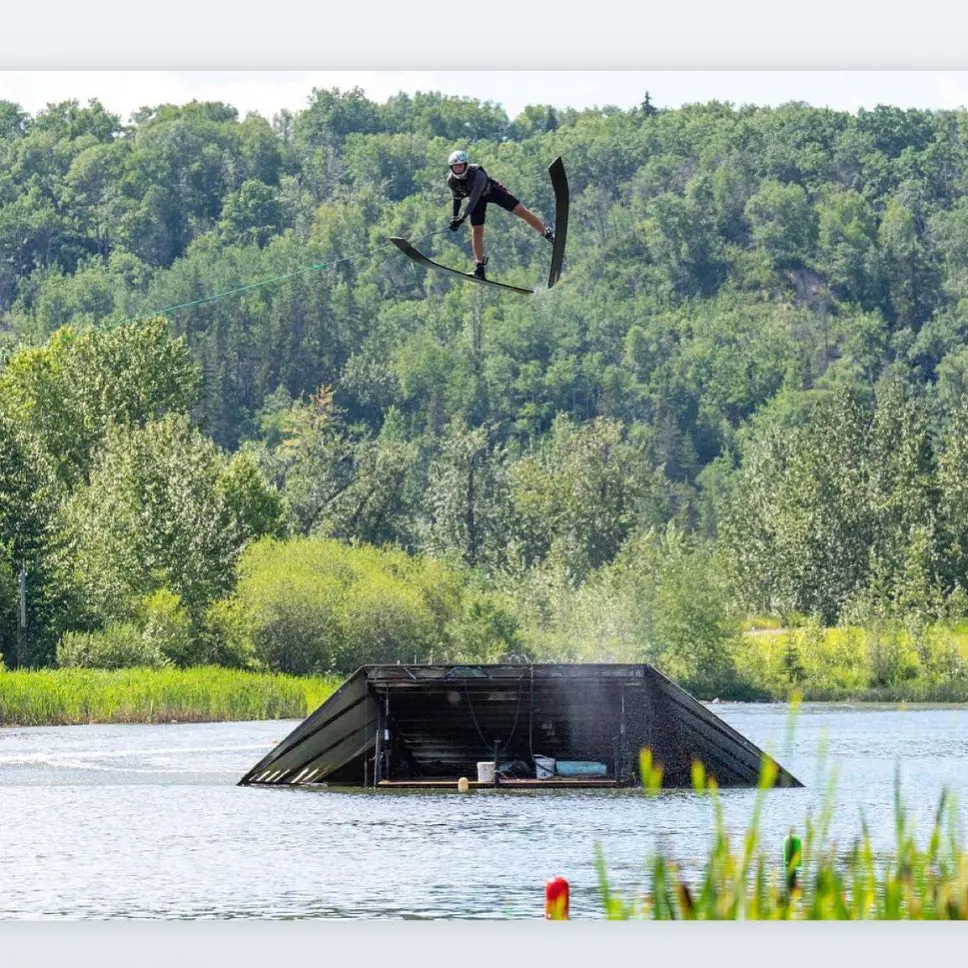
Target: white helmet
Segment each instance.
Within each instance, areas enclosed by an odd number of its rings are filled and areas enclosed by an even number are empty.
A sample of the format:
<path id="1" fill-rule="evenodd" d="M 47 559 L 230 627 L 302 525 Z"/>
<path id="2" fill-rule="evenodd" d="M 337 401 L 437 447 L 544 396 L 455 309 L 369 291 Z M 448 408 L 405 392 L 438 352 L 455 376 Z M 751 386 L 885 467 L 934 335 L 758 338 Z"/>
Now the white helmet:
<path id="1" fill-rule="evenodd" d="M 455 177 L 462 179 L 466 177 L 468 169 L 468 156 L 466 151 L 462 150 L 455 150 L 450 155 L 448 159 L 448 164 L 453 172 L 453 165 L 463 164 L 465 166 L 463 172 L 459 174 L 454 172 Z"/>

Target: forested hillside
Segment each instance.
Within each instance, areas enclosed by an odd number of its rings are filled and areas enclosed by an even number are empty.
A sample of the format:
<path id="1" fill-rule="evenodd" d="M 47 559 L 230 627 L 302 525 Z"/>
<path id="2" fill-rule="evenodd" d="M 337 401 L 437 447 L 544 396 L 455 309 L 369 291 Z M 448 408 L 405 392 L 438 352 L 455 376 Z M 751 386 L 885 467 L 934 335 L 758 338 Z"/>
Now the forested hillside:
<path id="1" fill-rule="evenodd" d="M 696 687 L 735 680 L 741 628 L 758 614 L 778 624 L 902 630 L 841 649 L 830 665 L 863 664 L 869 686 L 965 672 L 956 647 L 934 648 L 927 630 L 968 616 L 968 198 L 968 112 L 879 109 L 851 114 L 793 104 L 774 109 L 717 104 L 575 111 L 535 105 L 511 120 L 498 105 L 436 94 L 400 95 L 378 105 L 357 91 L 315 91 L 303 111 L 266 120 L 213 102 L 144 108 L 126 124 L 96 103 L 52 105 L 34 117 L 0 100 L 0 642 L 7 665 L 224 663 L 300 672 L 344 671 L 363 660 L 463 657 L 647 658 Z M 468 231 L 439 233 L 450 213 L 445 158 L 461 146 L 537 214 L 554 217 L 547 163 L 561 154 L 571 183 L 572 209 L 565 273 L 558 287 L 524 298 L 457 282 L 414 266 L 386 241 L 404 235 L 442 263 L 470 270 Z M 486 227 L 490 277 L 533 288 L 545 275 L 551 248 L 523 223 L 492 207 Z M 781 657 L 791 683 L 814 661 L 809 636 Z M 28 622 L 18 638 L 18 579 L 26 573 Z"/>

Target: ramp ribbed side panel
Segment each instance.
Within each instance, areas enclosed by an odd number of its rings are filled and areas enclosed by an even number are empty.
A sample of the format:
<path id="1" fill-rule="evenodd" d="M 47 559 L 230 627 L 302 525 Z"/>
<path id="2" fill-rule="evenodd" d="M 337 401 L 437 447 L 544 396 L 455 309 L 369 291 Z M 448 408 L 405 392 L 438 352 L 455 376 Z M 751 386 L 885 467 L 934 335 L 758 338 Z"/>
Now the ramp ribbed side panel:
<path id="1" fill-rule="evenodd" d="M 374 744 L 374 732 L 378 714 L 377 706 L 370 693 L 365 670 L 361 669 L 348 680 L 308 718 L 282 741 L 239 781 L 239 785 L 266 784 L 289 785 L 322 781 L 328 775 L 362 757 Z"/>

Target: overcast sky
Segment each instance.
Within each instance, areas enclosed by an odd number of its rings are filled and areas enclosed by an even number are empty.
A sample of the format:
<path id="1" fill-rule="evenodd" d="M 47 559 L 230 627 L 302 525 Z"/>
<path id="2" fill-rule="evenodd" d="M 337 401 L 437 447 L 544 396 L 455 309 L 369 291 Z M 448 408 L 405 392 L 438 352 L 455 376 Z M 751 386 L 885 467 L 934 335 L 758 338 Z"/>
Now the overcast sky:
<path id="1" fill-rule="evenodd" d="M 240 71 L 0 71 L 0 99 L 16 102 L 33 115 L 49 103 L 74 98 L 84 102 L 95 97 L 124 120 L 139 107 L 167 102 L 181 104 L 193 99 L 226 101 L 245 113 L 253 110 L 270 119 L 280 108 L 303 109 L 313 87 L 363 88 L 369 98 L 380 101 L 399 91 L 433 90 L 501 103 L 512 118 L 528 103 L 580 108 L 613 104 L 625 109 L 639 103 L 648 89 L 656 106 L 669 107 L 715 99 L 740 104 L 778 104 L 794 100 L 851 111 L 880 104 L 936 109 L 968 106 L 968 71 L 254 71 Z"/>

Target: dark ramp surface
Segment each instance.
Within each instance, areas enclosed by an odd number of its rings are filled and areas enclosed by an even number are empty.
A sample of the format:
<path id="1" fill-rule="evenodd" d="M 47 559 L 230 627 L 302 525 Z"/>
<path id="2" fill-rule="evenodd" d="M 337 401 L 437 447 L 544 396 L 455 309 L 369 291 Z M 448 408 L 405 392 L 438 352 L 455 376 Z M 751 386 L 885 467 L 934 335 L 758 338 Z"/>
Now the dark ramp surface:
<path id="1" fill-rule="evenodd" d="M 293 786 L 324 783 L 369 786 L 383 782 L 477 779 L 477 762 L 491 760 L 515 765 L 506 775 L 533 778 L 535 756 L 605 763 L 608 777 L 621 786 L 639 785 L 639 753 L 647 747 L 662 766 L 664 787 L 690 787 L 692 762 L 698 759 L 721 786 L 756 786 L 765 753 L 653 667 L 643 664 L 523 664 L 515 665 L 383 665 L 362 667 L 328 700 L 240 779 L 240 784 Z M 801 786 L 789 772 L 778 767 L 778 786 Z"/>

